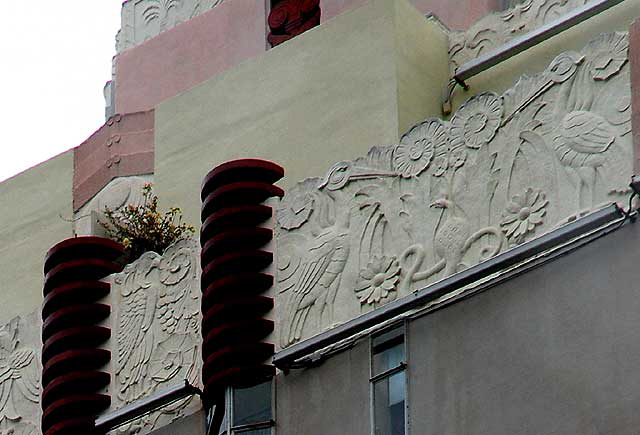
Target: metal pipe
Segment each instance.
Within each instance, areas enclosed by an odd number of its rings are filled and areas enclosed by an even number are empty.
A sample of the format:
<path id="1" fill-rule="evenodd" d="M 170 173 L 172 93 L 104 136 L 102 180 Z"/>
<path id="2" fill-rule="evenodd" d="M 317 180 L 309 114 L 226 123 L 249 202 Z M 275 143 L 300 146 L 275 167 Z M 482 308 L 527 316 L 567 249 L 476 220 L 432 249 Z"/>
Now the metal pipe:
<path id="1" fill-rule="evenodd" d="M 576 9 L 563 16 L 534 30 L 516 38 L 499 47 L 464 64 L 457 69 L 453 79 L 462 86 L 466 86 L 465 80 L 482 72 L 494 66 L 499 63 L 512 57 L 588 19 L 620 3 L 625 0 L 594 0 Z"/>
<path id="2" fill-rule="evenodd" d="M 410 310 L 424 305 L 460 288 L 478 281 L 506 269 L 582 235 L 598 229 L 614 221 L 624 218 L 624 214 L 617 205 L 613 204 L 567 224 L 538 238 L 509 250 L 490 259 L 444 279 L 373 311 L 276 353 L 273 359 L 274 365 L 281 369 L 290 369 L 295 361 L 312 353 L 361 332 Z"/>

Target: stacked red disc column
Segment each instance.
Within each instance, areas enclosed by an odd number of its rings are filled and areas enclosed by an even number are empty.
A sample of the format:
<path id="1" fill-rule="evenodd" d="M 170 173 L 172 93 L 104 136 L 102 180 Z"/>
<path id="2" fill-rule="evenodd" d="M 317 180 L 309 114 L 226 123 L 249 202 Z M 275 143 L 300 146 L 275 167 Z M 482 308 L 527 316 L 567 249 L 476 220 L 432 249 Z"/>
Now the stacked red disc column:
<path id="1" fill-rule="evenodd" d="M 273 254 L 264 248 L 272 240 L 273 230 L 265 226 L 273 214 L 272 208 L 264 203 L 269 197 L 283 197 L 283 190 L 273 184 L 284 176 L 283 168 L 271 162 L 254 159 L 244 159 L 225 163 L 212 170 L 203 180 L 201 217 L 203 222 L 201 232 L 202 287 L 203 378 L 205 398 L 210 398 L 227 386 L 246 387 L 255 385 L 273 376 L 276 370 L 269 361 L 274 352 L 274 345 L 263 341 L 274 330 L 274 322 L 266 318 L 273 307 L 273 299 L 265 295 L 273 285 L 273 276 L 267 271 L 273 260 Z"/>
<path id="2" fill-rule="evenodd" d="M 50 249 L 45 258 L 44 304 L 42 310 L 43 325 L 42 334 L 43 345 L 42 352 L 42 431 L 44 435 L 92 434 L 95 416 L 110 408 L 110 395 L 101 392 L 110 384 L 110 376 L 105 367 L 110 361 L 112 354 L 101 346 L 110 338 L 111 328 L 101 325 L 110 315 L 110 306 L 100 302 L 110 291 L 109 284 L 99 281 L 110 274 L 120 272 L 123 268 L 113 261 L 123 254 L 123 247 L 119 244 L 101 237 L 78 237 L 63 241 Z"/>

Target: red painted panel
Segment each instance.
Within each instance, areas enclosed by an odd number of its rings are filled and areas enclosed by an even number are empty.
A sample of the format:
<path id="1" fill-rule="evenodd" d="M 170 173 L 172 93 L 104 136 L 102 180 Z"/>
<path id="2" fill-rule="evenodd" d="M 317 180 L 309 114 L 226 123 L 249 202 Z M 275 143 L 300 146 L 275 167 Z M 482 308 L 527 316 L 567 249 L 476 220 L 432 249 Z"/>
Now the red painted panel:
<path id="1" fill-rule="evenodd" d="M 149 174 L 154 172 L 154 110 L 145 112 L 131 113 L 123 115 L 116 115 L 111 118 L 83 143 L 74 149 L 73 205 L 75 211 L 79 209 L 111 181 L 114 177 Z"/>
<path id="2" fill-rule="evenodd" d="M 254 0 L 235 0 L 224 2 L 216 7 L 149 40 L 138 46 L 120 53 L 116 59 L 115 96 L 116 111 L 121 114 L 148 110 L 155 107 L 163 101 L 189 89 L 247 59 L 257 56 L 266 50 L 265 34 L 266 12 L 265 2 Z"/>

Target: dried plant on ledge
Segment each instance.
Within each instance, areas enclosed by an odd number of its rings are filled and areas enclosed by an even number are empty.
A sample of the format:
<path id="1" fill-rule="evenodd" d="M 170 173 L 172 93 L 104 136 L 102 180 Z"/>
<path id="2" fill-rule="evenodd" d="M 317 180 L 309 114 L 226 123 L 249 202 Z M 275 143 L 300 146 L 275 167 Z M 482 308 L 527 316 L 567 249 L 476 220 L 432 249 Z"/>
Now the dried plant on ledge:
<path id="1" fill-rule="evenodd" d="M 108 237 L 124 245 L 127 253 L 126 261 L 131 262 L 140 257 L 144 252 L 151 251 L 161 254 L 172 244 L 177 241 L 188 237 L 195 232 L 194 227 L 182 222 L 182 211 L 178 208 L 171 208 L 163 214 L 158 211 L 158 197 L 152 193 L 152 184 L 146 184 L 143 188 L 143 203 L 137 206 L 128 205 L 116 210 L 105 207 L 104 214 L 108 222 L 99 222 L 105 229 Z"/>

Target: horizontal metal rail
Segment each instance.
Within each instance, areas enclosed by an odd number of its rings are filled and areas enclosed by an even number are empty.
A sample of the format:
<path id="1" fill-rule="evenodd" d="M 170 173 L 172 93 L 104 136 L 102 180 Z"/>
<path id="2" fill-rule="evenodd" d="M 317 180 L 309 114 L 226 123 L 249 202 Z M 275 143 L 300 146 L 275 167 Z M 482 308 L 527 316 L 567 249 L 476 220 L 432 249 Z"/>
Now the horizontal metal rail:
<path id="1" fill-rule="evenodd" d="M 166 390 L 161 391 L 125 406 L 108 414 L 100 416 L 95 420 L 95 431 L 100 434 L 108 432 L 120 426 L 179 400 L 195 395 L 201 395 L 202 393 L 199 388 L 190 385 L 188 381 L 184 379 L 183 383 L 177 385 Z"/>
<path id="2" fill-rule="evenodd" d="M 445 91 L 442 104 L 442 111 L 444 115 L 449 115 L 452 110 L 452 98 L 457 84 L 467 91 L 470 86 L 464 81 L 542 42 L 624 1 L 625 0 L 594 0 L 581 7 L 575 9 L 563 16 L 532 31 L 520 36 L 481 56 L 464 64 L 457 68 Z"/>
<path id="3" fill-rule="evenodd" d="M 594 0 L 581 7 L 575 9 L 563 16 L 532 31 L 520 36 L 481 56 L 464 64 L 457 69 L 453 78 L 458 83 L 466 87 L 465 80 L 482 72 L 556 35 L 594 16 L 599 14 L 624 1 L 625 0 Z"/>
<path id="4" fill-rule="evenodd" d="M 617 205 L 613 204 L 565 225 L 538 238 L 509 250 L 499 255 L 444 279 L 375 310 L 278 352 L 273 359 L 273 363 L 279 368 L 285 370 L 292 368 L 297 360 L 355 335 L 413 309 L 423 306 L 441 297 L 465 286 L 489 277 L 495 273 L 505 270 L 529 259 L 568 242 L 578 237 L 599 229 L 616 221 L 622 221 L 625 215 Z"/>

